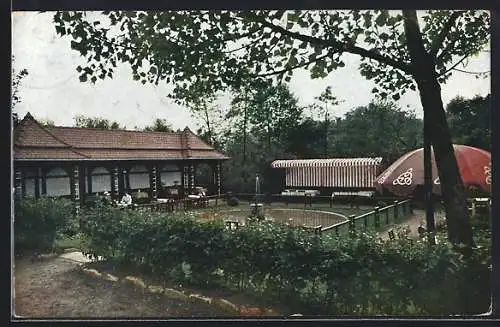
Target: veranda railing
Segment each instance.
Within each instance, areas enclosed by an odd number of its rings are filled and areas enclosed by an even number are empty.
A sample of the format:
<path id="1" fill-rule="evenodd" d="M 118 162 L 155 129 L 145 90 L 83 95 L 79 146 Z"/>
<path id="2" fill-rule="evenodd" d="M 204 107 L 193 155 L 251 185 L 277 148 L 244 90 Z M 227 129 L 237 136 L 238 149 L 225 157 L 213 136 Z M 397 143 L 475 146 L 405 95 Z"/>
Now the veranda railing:
<path id="1" fill-rule="evenodd" d="M 345 234 L 349 234 L 349 232 L 360 230 L 365 231 L 377 231 L 390 225 L 399 223 L 409 215 L 413 213 L 413 211 L 411 199 L 400 201 L 394 201 L 393 204 L 382 207 L 376 206 L 373 211 L 368 212 L 358 216 L 350 215 L 348 220 L 321 229 L 318 233 L 335 233 L 338 235 Z"/>

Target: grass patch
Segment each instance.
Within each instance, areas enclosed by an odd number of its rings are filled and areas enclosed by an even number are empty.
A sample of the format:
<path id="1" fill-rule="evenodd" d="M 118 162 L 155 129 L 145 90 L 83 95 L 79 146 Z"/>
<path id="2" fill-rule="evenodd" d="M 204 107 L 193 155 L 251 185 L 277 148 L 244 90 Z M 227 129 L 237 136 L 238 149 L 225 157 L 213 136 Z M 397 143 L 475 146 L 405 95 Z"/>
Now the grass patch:
<path id="1" fill-rule="evenodd" d="M 84 236 L 80 233 L 77 234 L 73 236 L 69 236 L 61 235 L 63 236 L 58 236 L 55 241 L 55 249 L 58 250 L 63 250 L 71 248 L 81 249 L 85 247 L 85 240 Z"/>
<path id="2" fill-rule="evenodd" d="M 343 215 L 347 217 L 351 215 L 360 215 L 373 210 L 373 206 L 360 206 L 359 209 L 352 208 L 348 205 L 333 204 L 331 208 L 328 203 L 313 203 L 312 207 L 307 206 L 305 209 L 303 203 L 289 203 L 288 205 L 284 203 L 278 203 L 276 202 L 271 204 L 264 204 L 264 208 L 273 209 L 302 209 L 309 210 L 326 211 L 336 213 Z M 249 209 L 248 202 L 243 201 L 237 206 L 230 206 L 224 203 L 214 206 L 208 208 L 204 208 L 196 209 L 196 212 L 202 213 L 205 212 L 209 212 L 211 213 L 235 210 Z"/>

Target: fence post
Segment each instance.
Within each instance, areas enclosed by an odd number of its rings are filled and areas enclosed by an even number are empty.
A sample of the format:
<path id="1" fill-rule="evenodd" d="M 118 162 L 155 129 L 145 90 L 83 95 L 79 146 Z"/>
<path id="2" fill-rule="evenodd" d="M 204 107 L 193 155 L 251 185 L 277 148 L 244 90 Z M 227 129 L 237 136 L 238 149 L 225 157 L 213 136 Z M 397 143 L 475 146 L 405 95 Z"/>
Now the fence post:
<path id="1" fill-rule="evenodd" d="M 312 206 L 312 196 L 308 194 L 304 194 L 304 207 L 305 209 L 308 203 L 311 208 Z"/>
<path id="2" fill-rule="evenodd" d="M 409 212 L 412 216 L 413 214 L 413 203 L 411 199 L 409 199 Z"/>
<path id="3" fill-rule="evenodd" d="M 397 200 L 395 200 L 394 203 L 394 221 L 395 223 L 398 219 L 399 213 L 399 204 Z"/>
<path id="4" fill-rule="evenodd" d="M 380 208 L 381 207 L 378 206 L 374 207 L 374 222 L 375 228 L 378 228 L 380 225 L 380 219 L 379 212 Z"/>
<path id="5" fill-rule="evenodd" d="M 355 219 L 356 215 L 350 215 L 349 218 L 349 226 L 350 232 L 351 234 L 355 233 Z"/>
<path id="6" fill-rule="evenodd" d="M 390 216 L 389 214 L 390 208 L 387 208 L 386 211 L 386 225 L 389 225 L 389 216 Z"/>

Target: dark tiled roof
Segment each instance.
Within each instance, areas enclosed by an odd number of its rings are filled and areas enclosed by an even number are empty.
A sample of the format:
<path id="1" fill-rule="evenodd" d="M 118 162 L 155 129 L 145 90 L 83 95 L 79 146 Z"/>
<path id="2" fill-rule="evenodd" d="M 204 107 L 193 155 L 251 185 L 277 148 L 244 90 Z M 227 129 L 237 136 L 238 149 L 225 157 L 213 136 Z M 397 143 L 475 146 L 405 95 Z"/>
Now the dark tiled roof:
<path id="1" fill-rule="evenodd" d="M 111 159 L 124 160 L 141 160 L 206 159 L 227 159 L 229 158 L 207 144 L 187 128 L 182 132 L 174 132 L 170 133 L 116 130 L 107 130 L 67 127 L 45 127 L 40 125 L 31 115 L 27 114 L 14 132 L 14 159 L 21 160 L 51 159 L 58 160 L 107 160 Z"/>
<path id="2" fill-rule="evenodd" d="M 30 148 L 26 148 L 14 149 L 14 158 L 22 160 L 34 160 L 39 159 L 44 160 L 48 159 L 67 160 L 83 160 L 89 158 L 69 149 L 45 148 L 36 148 L 32 147 Z"/>

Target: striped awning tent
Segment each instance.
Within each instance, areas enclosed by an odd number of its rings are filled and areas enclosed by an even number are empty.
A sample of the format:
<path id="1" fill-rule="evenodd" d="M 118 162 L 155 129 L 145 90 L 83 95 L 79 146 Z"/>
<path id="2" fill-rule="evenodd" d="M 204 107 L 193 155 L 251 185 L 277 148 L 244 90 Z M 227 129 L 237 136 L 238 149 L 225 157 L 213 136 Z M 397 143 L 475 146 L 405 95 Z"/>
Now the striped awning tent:
<path id="1" fill-rule="evenodd" d="M 313 159 L 283 160 L 276 160 L 271 163 L 271 168 L 286 168 L 286 186 L 291 187 L 326 187 L 349 188 L 373 188 L 374 184 L 382 158 L 376 157 L 374 158 L 347 158 Z"/>

